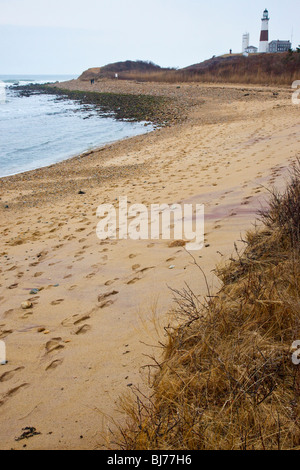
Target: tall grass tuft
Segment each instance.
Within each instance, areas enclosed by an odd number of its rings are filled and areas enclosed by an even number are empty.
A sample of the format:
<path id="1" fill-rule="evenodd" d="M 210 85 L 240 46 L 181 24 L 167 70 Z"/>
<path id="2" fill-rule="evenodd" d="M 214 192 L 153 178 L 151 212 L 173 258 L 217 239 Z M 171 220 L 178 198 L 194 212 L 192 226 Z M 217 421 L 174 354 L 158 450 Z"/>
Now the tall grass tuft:
<path id="1" fill-rule="evenodd" d="M 260 213 L 261 224 L 246 235 L 244 252 L 238 253 L 228 264 L 216 270 L 224 285 L 215 297 L 210 296 L 201 304 L 198 297 L 187 288 L 180 292 L 175 292 L 176 301 L 174 311 L 179 326 L 167 329 L 167 339 L 162 360 L 155 363 L 156 371 L 152 380 L 152 394 L 147 396 L 137 392 L 135 401 L 123 403 L 128 417 L 127 425 L 121 428 L 117 443 L 121 449 L 128 450 L 266 450 L 300 449 L 300 366 L 293 365 L 291 347 L 293 342 L 300 339 L 300 276 L 299 253 L 300 215 L 300 164 L 298 160 L 293 167 L 291 179 L 284 194 L 272 193 L 269 210 Z"/>

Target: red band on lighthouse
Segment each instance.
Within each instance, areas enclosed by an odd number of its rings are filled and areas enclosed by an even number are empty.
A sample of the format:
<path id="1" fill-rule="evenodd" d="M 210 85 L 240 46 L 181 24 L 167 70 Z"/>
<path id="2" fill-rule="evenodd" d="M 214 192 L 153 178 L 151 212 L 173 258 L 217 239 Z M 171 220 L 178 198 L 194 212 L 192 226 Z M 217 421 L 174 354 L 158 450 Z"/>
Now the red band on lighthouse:
<path id="1" fill-rule="evenodd" d="M 260 41 L 268 41 L 269 39 L 269 35 L 268 30 L 262 30 L 261 32 Z"/>

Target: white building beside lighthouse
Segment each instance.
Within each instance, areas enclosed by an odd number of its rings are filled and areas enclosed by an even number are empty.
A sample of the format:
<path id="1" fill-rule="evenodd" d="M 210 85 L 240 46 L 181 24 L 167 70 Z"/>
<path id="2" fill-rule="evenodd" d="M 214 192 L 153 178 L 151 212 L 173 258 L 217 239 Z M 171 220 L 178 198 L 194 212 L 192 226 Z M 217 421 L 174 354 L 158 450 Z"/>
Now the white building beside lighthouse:
<path id="1" fill-rule="evenodd" d="M 242 52 L 244 53 L 249 46 L 250 42 L 250 35 L 249 33 L 245 33 L 243 36 L 242 47 Z"/>
<path id="2" fill-rule="evenodd" d="M 259 52 L 261 53 L 265 53 L 269 52 L 269 20 L 270 20 L 268 11 L 266 8 L 263 13 L 262 23 L 260 39 L 259 48 Z"/>

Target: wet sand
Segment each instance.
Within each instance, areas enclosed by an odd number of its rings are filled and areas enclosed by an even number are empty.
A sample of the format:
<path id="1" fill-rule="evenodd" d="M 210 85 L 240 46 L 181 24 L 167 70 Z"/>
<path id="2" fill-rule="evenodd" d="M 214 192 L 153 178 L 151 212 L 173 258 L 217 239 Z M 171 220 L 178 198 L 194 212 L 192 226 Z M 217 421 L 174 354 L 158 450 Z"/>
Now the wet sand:
<path id="1" fill-rule="evenodd" d="M 135 386 L 147 389 L 147 368 L 152 354 L 159 355 L 158 341 L 164 339 L 163 327 L 172 322 L 172 288 L 181 289 L 185 282 L 200 296 L 207 294 L 205 279 L 186 250 L 179 246 L 170 247 L 168 241 L 101 241 L 96 237 L 97 207 L 105 202 L 117 205 L 119 196 L 127 196 L 129 203 L 205 203 L 205 249 L 193 254 L 205 273 L 213 291 L 220 285 L 213 272 L 216 264 L 228 259 L 234 250 L 234 242 L 241 240 L 243 233 L 253 226 L 257 210 L 266 203 L 269 187 L 283 188 L 288 174 L 287 168 L 299 153 L 300 131 L 299 106 L 292 106 L 290 90 L 285 89 L 186 84 L 171 85 L 107 81 L 94 84 L 93 90 L 175 96 L 186 118 L 182 123 L 110 145 L 98 150 L 46 168 L 0 180 L 1 255 L 0 306 L 0 339 L 6 342 L 8 363 L 0 368 L 0 436 L 2 449 L 64 449 L 102 449 L 114 444 L 110 431 L 113 419 L 121 423 L 124 417 L 119 411 L 119 397 Z M 29 425 L 41 433 L 27 440 L 15 441 Z M 90 89 L 90 82 L 71 81 L 62 87 Z M 32 307 L 25 310 L 20 305 L 27 300 Z"/>

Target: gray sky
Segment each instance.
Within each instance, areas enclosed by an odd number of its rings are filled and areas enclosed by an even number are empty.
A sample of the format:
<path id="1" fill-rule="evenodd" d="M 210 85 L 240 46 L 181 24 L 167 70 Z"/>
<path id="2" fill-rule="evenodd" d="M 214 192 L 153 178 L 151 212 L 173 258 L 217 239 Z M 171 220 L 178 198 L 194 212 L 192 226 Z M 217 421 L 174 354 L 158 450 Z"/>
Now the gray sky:
<path id="1" fill-rule="evenodd" d="M 280 0 L 226 0 L 147 0 L 0 0 L 0 74 L 79 74 L 85 69 L 123 60 L 150 60 L 162 66 L 184 67 L 227 52 L 232 48 L 234 52 L 241 52 L 243 32 L 250 32 L 250 44 L 258 46 L 262 12 L 267 6 L 270 14 L 270 39 L 290 39 L 293 30 L 293 46 L 300 44 L 300 31 L 299 22 L 300 4 L 299 0 L 291 0 L 287 3 Z"/>

